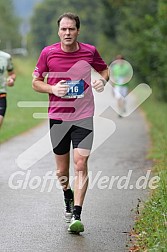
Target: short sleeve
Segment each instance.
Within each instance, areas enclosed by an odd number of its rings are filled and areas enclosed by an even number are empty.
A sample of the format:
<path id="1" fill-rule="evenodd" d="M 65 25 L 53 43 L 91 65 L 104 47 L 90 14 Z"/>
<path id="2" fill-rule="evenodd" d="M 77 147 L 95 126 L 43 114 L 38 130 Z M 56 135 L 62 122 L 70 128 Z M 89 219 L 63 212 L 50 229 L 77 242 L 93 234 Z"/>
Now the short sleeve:
<path id="1" fill-rule="evenodd" d="M 34 73 L 34 76 L 44 79 L 48 72 L 47 61 L 47 54 L 45 49 L 43 49 L 38 59 L 35 69 L 33 75 Z"/>
<path id="2" fill-rule="evenodd" d="M 7 61 L 7 70 L 8 72 L 13 71 L 14 68 L 13 65 L 11 56 L 10 56 Z"/>
<path id="3" fill-rule="evenodd" d="M 102 71 L 106 69 L 107 69 L 108 66 L 107 65 L 101 57 L 99 53 L 95 47 L 95 49 L 94 54 L 92 67 L 98 72 Z"/>

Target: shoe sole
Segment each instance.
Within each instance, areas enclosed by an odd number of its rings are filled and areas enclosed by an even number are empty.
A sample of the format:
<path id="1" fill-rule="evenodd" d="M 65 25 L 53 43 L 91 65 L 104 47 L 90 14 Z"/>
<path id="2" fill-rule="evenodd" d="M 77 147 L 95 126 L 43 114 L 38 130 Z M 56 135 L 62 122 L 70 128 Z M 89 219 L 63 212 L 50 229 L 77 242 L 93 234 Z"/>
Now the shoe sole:
<path id="1" fill-rule="evenodd" d="M 82 221 L 76 220 L 72 222 L 69 226 L 68 231 L 72 233 L 77 233 L 84 232 L 84 225 L 80 222 Z"/>

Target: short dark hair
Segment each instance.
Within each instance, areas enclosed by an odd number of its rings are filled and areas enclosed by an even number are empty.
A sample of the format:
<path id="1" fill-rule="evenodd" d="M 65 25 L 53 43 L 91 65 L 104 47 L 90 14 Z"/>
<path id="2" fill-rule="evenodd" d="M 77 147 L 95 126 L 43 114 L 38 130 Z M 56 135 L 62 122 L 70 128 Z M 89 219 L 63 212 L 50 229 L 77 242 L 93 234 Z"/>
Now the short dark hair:
<path id="1" fill-rule="evenodd" d="M 123 60 L 124 60 L 124 56 L 120 54 L 116 56 L 116 60 L 122 59 Z"/>
<path id="2" fill-rule="evenodd" d="M 78 16 L 77 15 L 73 13 L 68 12 L 63 14 L 58 18 L 57 25 L 58 23 L 58 28 L 60 26 L 60 22 L 64 17 L 68 18 L 72 20 L 75 20 L 77 29 L 81 28 L 80 27 L 80 20 Z"/>

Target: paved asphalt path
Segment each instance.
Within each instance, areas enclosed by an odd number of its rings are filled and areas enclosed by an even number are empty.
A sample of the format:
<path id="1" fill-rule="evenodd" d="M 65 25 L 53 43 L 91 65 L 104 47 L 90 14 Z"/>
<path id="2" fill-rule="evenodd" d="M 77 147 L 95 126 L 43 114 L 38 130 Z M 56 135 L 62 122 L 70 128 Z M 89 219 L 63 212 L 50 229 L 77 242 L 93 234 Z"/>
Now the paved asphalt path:
<path id="1" fill-rule="evenodd" d="M 46 135 L 48 131 L 48 124 L 47 122 L 38 127 L 27 132 L 5 143 L 0 146 L 0 252 L 71 252 L 119 252 L 128 251 L 126 247 L 129 241 L 128 233 L 132 229 L 136 214 L 136 208 L 138 203 L 138 199 L 145 200 L 147 196 L 147 190 L 135 188 L 141 176 L 146 176 L 147 171 L 150 169 L 150 164 L 146 157 L 149 146 L 149 139 L 146 124 L 139 109 L 126 118 L 119 118 L 111 108 L 107 108 L 102 117 L 109 118 L 112 134 L 104 137 L 106 140 L 97 145 L 89 160 L 90 182 L 90 186 L 87 192 L 83 209 L 82 220 L 85 226 L 85 232 L 80 235 L 76 235 L 68 234 L 67 227 L 63 218 L 63 196 L 62 192 L 58 187 L 58 181 L 51 179 L 44 182 L 44 178 L 48 172 L 53 176 L 55 168 L 54 157 L 50 150 L 45 156 L 38 161 L 31 164 L 31 161 L 39 158 L 43 144 L 46 150 L 50 146 L 39 141 L 38 146 L 33 147 L 32 152 L 27 152 L 30 159 L 30 164 L 25 162 L 25 164 L 17 162 L 26 156 L 26 150 Z M 105 125 L 99 122 L 97 126 L 98 134 L 102 136 L 108 131 L 108 125 L 105 121 Z M 73 169 L 71 163 L 71 170 L 73 175 Z"/>

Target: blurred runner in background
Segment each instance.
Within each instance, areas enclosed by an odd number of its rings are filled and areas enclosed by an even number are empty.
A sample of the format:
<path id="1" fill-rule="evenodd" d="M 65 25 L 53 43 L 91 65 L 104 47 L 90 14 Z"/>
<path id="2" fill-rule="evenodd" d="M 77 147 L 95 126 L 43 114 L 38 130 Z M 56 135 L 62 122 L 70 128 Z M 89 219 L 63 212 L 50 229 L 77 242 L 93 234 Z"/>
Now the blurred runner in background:
<path id="1" fill-rule="evenodd" d="M 128 88 L 129 82 L 133 74 L 133 71 L 131 65 L 126 61 L 122 55 L 117 55 L 115 61 L 113 61 L 110 65 L 110 81 L 112 82 L 114 98 L 115 97 L 117 101 L 117 104 L 119 113 L 119 117 L 122 117 L 123 114 L 126 113 L 126 99 L 125 99 L 128 94 Z"/>
<path id="2" fill-rule="evenodd" d="M 7 106 L 7 86 L 12 87 L 16 78 L 16 74 L 14 72 L 11 56 L 11 55 L 3 51 L 0 51 L 0 128 L 2 125 L 5 114 Z"/>

